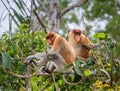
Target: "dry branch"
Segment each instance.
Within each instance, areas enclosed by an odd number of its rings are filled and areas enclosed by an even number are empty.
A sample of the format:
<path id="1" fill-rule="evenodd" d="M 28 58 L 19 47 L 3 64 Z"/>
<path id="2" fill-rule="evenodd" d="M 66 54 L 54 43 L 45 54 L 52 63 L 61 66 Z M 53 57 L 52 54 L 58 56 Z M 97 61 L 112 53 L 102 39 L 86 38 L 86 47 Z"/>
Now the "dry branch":
<path id="1" fill-rule="evenodd" d="M 11 72 L 13 71 L 8 71 L 4 70 L 4 72 L 16 77 L 21 78 L 29 78 L 35 76 L 37 76 L 39 71 L 40 70 L 38 70 L 32 74 L 28 75 L 21 75 Z"/>
<path id="2" fill-rule="evenodd" d="M 57 17 L 59 19 L 66 13 L 71 10 L 75 8 L 85 4 L 88 0 L 79 0 L 79 1 L 72 5 L 68 7 L 67 7 L 58 14 Z"/>
<path id="3" fill-rule="evenodd" d="M 83 33 L 87 36 L 86 29 L 87 25 L 84 20 L 84 16 L 82 14 L 82 21 L 84 25 L 84 29 Z"/>

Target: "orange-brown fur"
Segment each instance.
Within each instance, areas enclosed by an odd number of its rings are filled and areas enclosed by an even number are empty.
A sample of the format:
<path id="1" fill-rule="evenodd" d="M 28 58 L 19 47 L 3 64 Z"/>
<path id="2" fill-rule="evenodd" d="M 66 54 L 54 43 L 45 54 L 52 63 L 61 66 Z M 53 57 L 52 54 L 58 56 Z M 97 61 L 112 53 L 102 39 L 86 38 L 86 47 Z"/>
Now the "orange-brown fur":
<path id="1" fill-rule="evenodd" d="M 79 59 L 86 60 L 90 55 L 91 57 L 91 48 L 92 50 L 94 46 L 92 42 L 91 44 L 91 41 L 84 35 L 80 29 L 74 29 L 71 31 L 70 32 L 68 36 L 68 42 L 73 46 L 76 53 L 76 58 L 81 58 Z"/>
<path id="2" fill-rule="evenodd" d="M 51 46 L 52 45 L 51 51 L 54 51 L 60 54 L 64 59 L 67 63 L 74 63 L 75 61 L 75 52 L 73 47 L 62 37 L 56 33 L 50 32 L 46 35 L 47 42 L 48 40 L 48 45 L 49 43 L 48 39 L 49 40 L 53 41 L 52 42 Z"/>

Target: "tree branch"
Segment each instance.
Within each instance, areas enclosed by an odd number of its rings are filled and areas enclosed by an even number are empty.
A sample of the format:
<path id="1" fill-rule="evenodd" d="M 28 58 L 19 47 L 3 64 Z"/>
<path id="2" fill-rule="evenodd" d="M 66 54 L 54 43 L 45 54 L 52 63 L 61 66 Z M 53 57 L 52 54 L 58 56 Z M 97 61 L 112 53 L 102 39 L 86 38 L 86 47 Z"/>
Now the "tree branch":
<path id="1" fill-rule="evenodd" d="M 42 0 L 39 0 L 38 2 L 45 11 L 48 12 L 48 10 L 44 4 Z"/>
<path id="2" fill-rule="evenodd" d="M 82 14 L 82 19 L 84 27 L 84 29 L 83 33 L 87 36 L 86 29 L 87 25 L 84 20 L 84 16 Z"/>
<path id="3" fill-rule="evenodd" d="M 16 74 L 11 71 L 8 71 L 4 70 L 4 72 L 16 77 L 21 78 L 29 78 L 35 76 L 37 76 L 39 71 L 40 70 L 38 70 L 32 74 L 28 75 L 22 75 Z"/>
<path id="4" fill-rule="evenodd" d="M 72 9 L 73 9 L 80 6 L 85 4 L 88 0 L 79 0 L 79 1 L 72 5 L 68 7 L 67 7 L 58 14 L 57 17 L 59 19 L 66 13 Z"/>

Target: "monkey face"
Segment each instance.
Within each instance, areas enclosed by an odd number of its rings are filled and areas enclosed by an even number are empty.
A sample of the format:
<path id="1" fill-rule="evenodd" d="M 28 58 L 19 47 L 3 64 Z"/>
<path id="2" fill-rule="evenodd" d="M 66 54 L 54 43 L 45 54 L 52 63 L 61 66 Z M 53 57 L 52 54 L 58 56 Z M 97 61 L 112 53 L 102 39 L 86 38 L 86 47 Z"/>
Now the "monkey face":
<path id="1" fill-rule="evenodd" d="M 49 45 L 53 45 L 53 41 L 50 39 L 47 40 L 48 44 Z"/>
<path id="2" fill-rule="evenodd" d="M 53 45 L 54 41 L 56 37 L 56 34 L 52 32 L 50 32 L 46 35 L 46 39 L 48 43 L 48 45 Z"/>

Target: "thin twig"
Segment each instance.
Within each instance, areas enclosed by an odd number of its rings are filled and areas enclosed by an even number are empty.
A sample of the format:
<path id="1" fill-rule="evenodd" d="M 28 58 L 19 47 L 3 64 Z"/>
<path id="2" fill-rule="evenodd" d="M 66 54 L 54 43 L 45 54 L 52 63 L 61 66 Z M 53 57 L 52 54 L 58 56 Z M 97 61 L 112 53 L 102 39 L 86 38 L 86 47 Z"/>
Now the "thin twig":
<path id="1" fill-rule="evenodd" d="M 34 49 L 34 30 L 32 30 L 32 49 Z"/>
<path id="2" fill-rule="evenodd" d="M 113 70 L 115 66 L 113 58 L 113 50 L 111 50 L 111 59 L 110 57 L 111 61 L 111 73 L 110 71 L 111 77 L 110 85 L 113 89 L 114 76 Z"/>
<path id="3" fill-rule="evenodd" d="M 47 86 L 48 85 L 46 85 L 42 86 L 42 88 L 38 91 L 44 91 Z"/>
<path id="4" fill-rule="evenodd" d="M 100 71 L 104 73 L 109 79 L 110 82 L 111 80 L 111 78 L 108 72 L 104 69 L 100 69 Z"/>
<path id="5" fill-rule="evenodd" d="M 97 62 L 98 58 L 92 53 L 92 57 L 95 63 L 97 64 Z"/>
<path id="6" fill-rule="evenodd" d="M 39 71 L 40 70 L 35 71 L 34 73 L 29 75 L 29 76 L 24 75 L 20 75 L 16 74 L 11 71 L 6 71 L 4 68 L 4 72 L 14 76 L 16 77 L 23 78 L 31 78 L 29 77 L 37 76 Z"/>
<path id="7" fill-rule="evenodd" d="M 14 21 L 17 26 L 19 26 L 18 22 L 16 21 L 14 16 L 13 16 L 7 6 L 3 1 L 4 0 L 1 0 L 3 4 L 7 10 Z"/>
<path id="8" fill-rule="evenodd" d="M 32 27 L 33 23 L 32 18 L 33 12 L 32 8 L 33 10 L 33 4 L 31 0 L 31 3 L 30 10 L 31 8 L 30 13 L 30 20 L 29 29 L 29 33 L 33 28 Z"/>
<path id="9" fill-rule="evenodd" d="M 87 26 L 87 25 L 84 20 L 84 15 L 82 15 L 82 19 L 84 27 L 84 29 L 83 33 L 87 36 L 86 30 Z"/>
<path id="10" fill-rule="evenodd" d="M 41 6 L 46 12 L 47 14 L 48 10 L 44 4 L 43 4 L 42 0 L 39 0 L 38 2 Z"/>
<path id="11" fill-rule="evenodd" d="M 24 5 L 23 8 L 25 6 L 26 9 L 30 12 L 30 11 L 26 4 L 28 2 L 24 2 L 24 0 L 19 0 L 19 2 L 20 2 Z M 26 11 L 26 13 L 27 13 L 27 12 Z"/>
<path id="12" fill-rule="evenodd" d="M 42 21 L 39 17 L 36 11 L 35 10 L 33 11 L 37 18 L 39 22 L 43 28 L 45 32 L 47 32 L 46 29 L 46 27 Z"/>
<path id="13" fill-rule="evenodd" d="M 63 80 L 64 80 L 66 84 L 71 85 L 77 85 L 81 83 L 81 82 L 87 78 L 88 77 L 83 77 L 80 81 L 76 82 L 72 83 L 74 82 L 68 82 L 66 79 L 64 74 L 61 76 L 63 76 Z"/>
<path id="14" fill-rule="evenodd" d="M 34 13 L 37 18 L 39 23 L 40 23 L 43 28 L 46 33 L 47 31 L 46 30 L 46 26 L 45 25 L 42 21 L 38 15 L 36 11 L 37 9 L 37 7 L 34 0 L 33 1 L 33 5 L 35 6 L 35 10 L 33 10 Z"/>
<path id="15" fill-rule="evenodd" d="M 51 75 L 52 77 L 55 89 L 56 91 L 57 89 L 56 82 L 55 81 L 54 74 Z"/>

